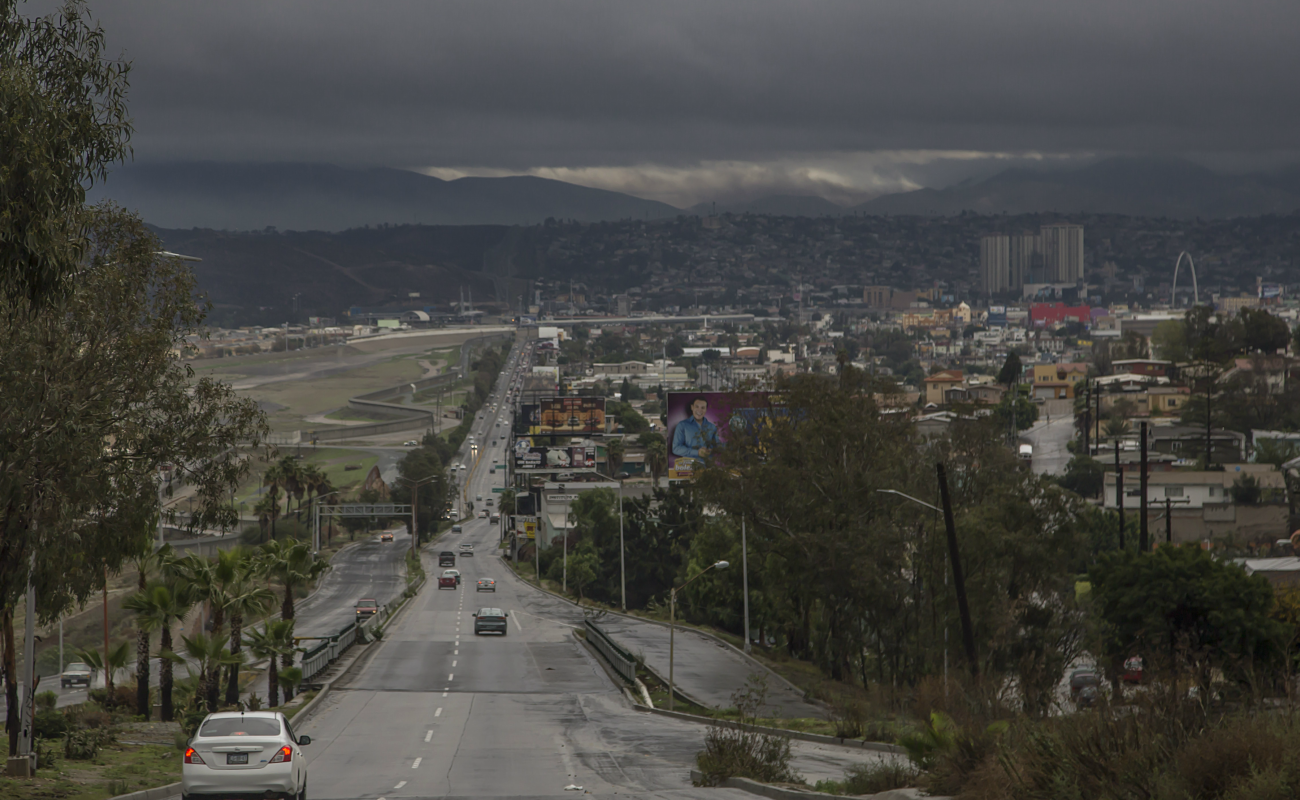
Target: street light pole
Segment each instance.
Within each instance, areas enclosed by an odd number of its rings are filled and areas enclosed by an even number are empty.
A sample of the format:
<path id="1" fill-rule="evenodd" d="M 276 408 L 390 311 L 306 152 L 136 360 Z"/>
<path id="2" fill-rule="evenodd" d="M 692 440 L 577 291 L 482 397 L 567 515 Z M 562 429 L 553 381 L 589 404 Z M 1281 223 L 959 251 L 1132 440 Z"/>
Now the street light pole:
<path id="1" fill-rule="evenodd" d="M 750 629 L 749 601 L 748 590 L 747 551 L 746 532 L 746 518 L 742 514 L 742 582 L 744 625 L 744 652 L 749 655 L 752 651 Z"/>
<path id="2" fill-rule="evenodd" d="M 974 641 L 973 629 L 965 589 L 964 576 L 960 562 L 955 526 L 945 471 L 942 463 L 937 463 L 937 470 L 943 508 L 939 507 L 896 490 L 879 488 L 876 492 L 896 495 L 944 515 L 953 583 L 956 592 L 963 631 L 963 642 L 972 675 L 978 677 L 978 664 Z"/>
<path id="3" fill-rule="evenodd" d="M 690 578 L 679 587 L 675 587 L 670 590 L 670 657 L 668 703 L 670 711 L 674 709 L 674 691 L 675 687 L 674 674 L 675 648 L 675 601 L 677 592 L 712 569 L 716 568 L 720 570 L 728 568 L 730 563 L 723 561 L 718 561 L 703 570 Z"/>
<path id="4" fill-rule="evenodd" d="M 624 526 L 623 497 L 623 483 L 622 479 L 618 479 L 619 487 L 619 516 L 620 548 L 620 576 L 621 598 L 621 609 L 625 614 L 627 609 L 626 602 L 625 559 Z"/>

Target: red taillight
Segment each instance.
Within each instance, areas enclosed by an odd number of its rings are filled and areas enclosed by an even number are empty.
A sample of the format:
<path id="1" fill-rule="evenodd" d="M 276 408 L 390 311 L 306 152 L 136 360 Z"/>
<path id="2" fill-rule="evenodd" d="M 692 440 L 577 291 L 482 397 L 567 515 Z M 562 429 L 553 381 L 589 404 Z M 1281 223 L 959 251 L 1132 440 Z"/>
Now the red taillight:
<path id="1" fill-rule="evenodd" d="M 187 748 L 184 754 L 184 764 L 190 764 L 205 765 L 204 761 L 194 748 Z"/>
<path id="2" fill-rule="evenodd" d="M 284 763 L 291 762 L 292 758 L 292 748 L 289 746 L 283 746 L 275 756 L 270 761 L 270 763 Z"/>

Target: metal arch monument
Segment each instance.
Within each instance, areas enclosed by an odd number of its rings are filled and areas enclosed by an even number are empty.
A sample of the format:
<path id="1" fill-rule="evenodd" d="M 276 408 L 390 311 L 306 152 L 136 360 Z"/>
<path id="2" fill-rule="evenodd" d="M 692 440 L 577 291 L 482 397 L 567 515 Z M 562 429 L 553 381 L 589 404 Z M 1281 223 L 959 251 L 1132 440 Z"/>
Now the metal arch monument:
<path id="1" fill-rule="evenodd" d="M 1176 295 L 1178 271 L 1184 257 L 1187 259 L 1192 277 L 1194 296 L 1194 305 L 1199 305 L 1199 294 L 1197 284 L 1197 280 L 1193 258 L 1187 251 L 1181 251 L 1175 265 L 1173 280 L 1171 291 L 1171 304 L 1176 305 Z"/>

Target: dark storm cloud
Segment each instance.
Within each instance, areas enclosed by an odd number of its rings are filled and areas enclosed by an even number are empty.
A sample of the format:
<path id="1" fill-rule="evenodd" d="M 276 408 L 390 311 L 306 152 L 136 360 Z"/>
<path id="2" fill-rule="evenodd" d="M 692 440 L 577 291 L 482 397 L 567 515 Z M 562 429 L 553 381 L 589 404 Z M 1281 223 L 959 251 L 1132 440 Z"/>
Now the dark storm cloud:
<path id="1" fill-rule="evenodd" d="M 964 151 L 962 156 L 913 159 L 910 175 L 925 177 L 923 165 L 977 163 L 976 154 L 1192 153 L 1251 156 L 1292 150 L 1299 116 L 1300 2 L 1242 1 L 930 2 L 637 2 L 235 2 L 115 1 L 91 5 L 108 33 L 109 46 L 133 61 L 131 105 L 137 122 L 136 151 L 139 160 L 178 159 L 290 160 L 521 171 L 539 168 L 691 168 L 711 162 L 845 164 L 875 151 Z"/>

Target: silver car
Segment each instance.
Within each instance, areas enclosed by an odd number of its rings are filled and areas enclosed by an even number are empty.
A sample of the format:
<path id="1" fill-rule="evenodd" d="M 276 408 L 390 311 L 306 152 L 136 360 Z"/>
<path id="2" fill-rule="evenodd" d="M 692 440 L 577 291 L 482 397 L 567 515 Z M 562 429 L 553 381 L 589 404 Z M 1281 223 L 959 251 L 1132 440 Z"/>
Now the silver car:
<path id="1" fill-rule="evenodd" d="M 282 713 L 270 711 L 212 713 L 207 716 L 185 750 L 183 757 L 181 789 L 182 800 L 207 800 L 211 798 L 280 798 L 284 800 L 306 800 L 307 765 L 300 748 L 311 743 L 310 736 L 295 736 L 290 724 Z"/>

